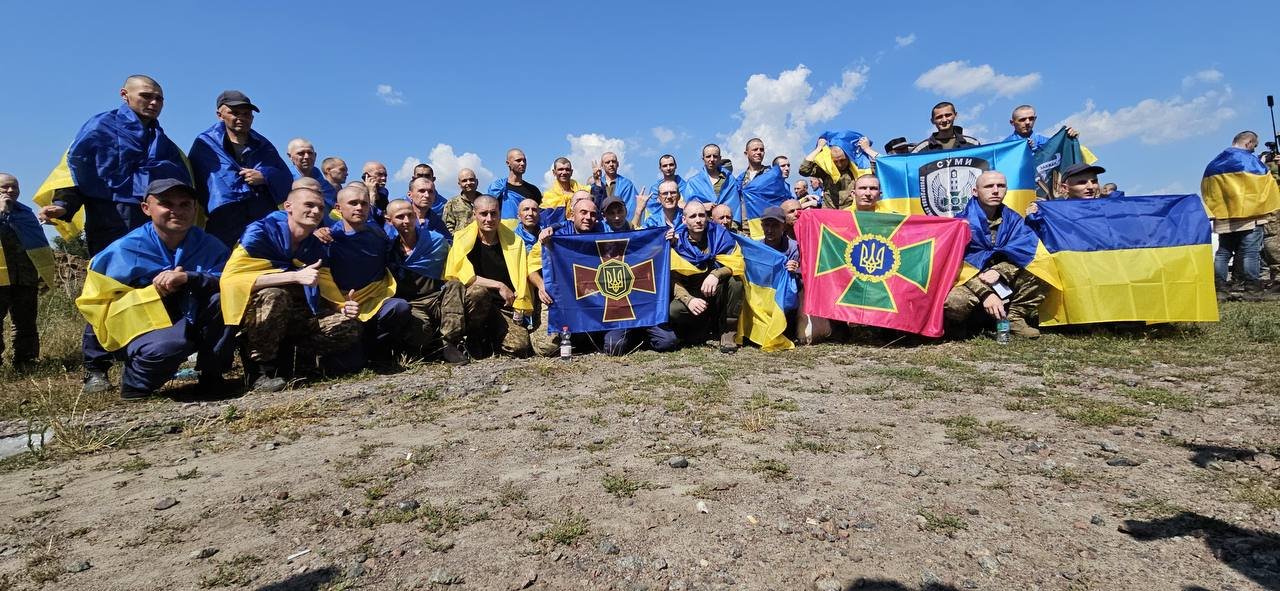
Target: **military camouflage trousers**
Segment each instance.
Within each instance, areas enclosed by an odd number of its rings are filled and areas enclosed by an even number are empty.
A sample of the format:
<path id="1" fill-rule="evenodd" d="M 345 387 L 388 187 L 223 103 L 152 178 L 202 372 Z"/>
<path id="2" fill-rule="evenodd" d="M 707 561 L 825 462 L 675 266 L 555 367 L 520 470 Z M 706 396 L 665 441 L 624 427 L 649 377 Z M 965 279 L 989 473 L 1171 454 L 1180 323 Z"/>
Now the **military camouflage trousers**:
<path id="1" fill-rule="evenodd" d="M 336 312 L 318 316 L 311 312 L 300 286 L 262 288 L 253 294 L 242 320 L 240 338 L 245 345 L 251 360 L 261 363 L 275 362 L 280 346 L 285 343 L 291 343 L 308 352 L 320 355 L 342 351 L 356 346 L 359 342 L 362 328 L 359 320 Z"/>
<path id="2" fill-rule="evenodd" d="M 464 287 L 455 279 L 443 283 L 437 291 L 408 301 L 415 328 L 409 332 L 408 341 L 410 346 L 421 349 L 428 353 L 438 350 L 445 344 L 459 345 L 465 334 L 466 326 L 464 299 Z"/>

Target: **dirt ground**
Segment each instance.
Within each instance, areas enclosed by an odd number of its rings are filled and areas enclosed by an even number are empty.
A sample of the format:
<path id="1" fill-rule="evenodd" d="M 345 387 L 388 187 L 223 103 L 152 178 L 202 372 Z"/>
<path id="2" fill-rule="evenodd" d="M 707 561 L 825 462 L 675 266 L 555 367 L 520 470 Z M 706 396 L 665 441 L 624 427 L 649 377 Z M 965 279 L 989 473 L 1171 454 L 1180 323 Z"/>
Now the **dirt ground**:
<path id="1" fill-rule="evenodd" d="M 1239 304 L 1219 327 L 1069 333 L 1001 346 L 983 337 L 962 343 L 824 345 L 768 355 L 750 348 L 728 357 L 708 347 L 614 359 L 592 354 L 571 360 L 480 360 L 460 369 L 421 363 L 398 374 L 344 379 L 274 394 L 189 402 L 166 400 L 114 405 L 85 417 L 95 433 L 119 435 L 112 448 L 89 453 L 24 454 L 0 463 L 0 590 L 9 589 L 748 589 L 1280 589 L 1279 379 L 1280 304 Z M 20 421 L 0 422 L 0 433 L 22 432 Z"/>

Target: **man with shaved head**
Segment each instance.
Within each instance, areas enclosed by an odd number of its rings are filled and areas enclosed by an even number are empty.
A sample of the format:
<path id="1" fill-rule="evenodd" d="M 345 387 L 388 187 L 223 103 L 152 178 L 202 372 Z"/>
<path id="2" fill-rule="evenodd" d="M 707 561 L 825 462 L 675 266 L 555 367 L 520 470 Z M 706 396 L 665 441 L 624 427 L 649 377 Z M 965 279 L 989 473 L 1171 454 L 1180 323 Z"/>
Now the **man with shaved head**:
<path id="1" fill-rule="evenodd" d="M 677 182 L 673 180 L 659 182 L 656 188 L 659 206 L 658 214 L 647 217 L 641 222 L 640 227 L 648 228 L 665 226 L 675 229 L 683 227 L 683 218 L 681 209 L 683 199 Z M 649 200 L 648 195 L 642 193 L 639 203 L 643 204 Z M 638 208 L 636 220 L 642 211 Z"/>
<path id="2" fill-rule="evenodd" d="M 478 180 L 475 172 L 469 168 L 464 168 L 459 171 L 457 180 L 460 191 L 459 195 L 448 201 L 444 210 L 443 219 L 445 226 L 451 234 L 456 232 L 472 222 L 472 216 L 473 202 L 480 194 L 478 190 Z"/>
<path id="3" fill-rule="evenodd" d="M 876 211 L 877 207 L 882 195 L 879 180 L 874 174 L 867 173 L 857 177 L 854 183 L 854 206 L 857 211 L 872 212 Z"/>
<path id="4" fill-rule="evenodd" d="M 65 164 L 60 164 L 55 174 L 66 180 L 34 196 L 34 202 L 41 206 L 36 215 L 42 221 L 58 221 L 60 231 L 68 238 L 81 230 L 71 225 L 77 213 L 83 210 L 83 231 L 90 256 L 94 256 L 128 232 L 150 221 L 142 212 L 140 205 L 145 198 L 145 189 L 152 180 L 174 179 L 190 184 L 191 178 L 181 150 L 168 137 L 157 122 L 166 101 L 161 85 L 149 76 L 137 74 L 127 77 L 119 91 L 122 103 L 116 108 L 93 116 L 82 126 L 65 154 Z M 99 344 L 90 326 L 86 325 L 83 337 L 84 369 L 84 392 L 99 393 L 111 388 L 107 373 L 111 365 L 111 357 Z"/>
<path id="5" fill-rule="evenodd" d="M 703 342 L 707 337 L 718 337 L 720 352 L 733 354 L 738 348 L 736 337 L 739 317 L 743 306 L 744 286 L 741 278 L 735 275 L 732 268 L 724 264 L 720 257 L 731 254 L 737 247 L 735 239 L 721 225 L 710 223 L 705 204 L 691 200 L 683 209 L 684 227 L 672 232 L 674 241 L 671 280 L 673 294 L 669 311 L 670 323 L 682 340 L 693 343 Z"/>
<path id="6" fill-rule="evenodd" d="M 846 209 L 853 205 L 853 188 L 858 172 L 849 157 L 840 146 L 829 145 L 825 138 L 819 138 L 813 150 L 806 156 L 799 169 L 799 175 L 811 177 L 811 182 L 816 181 L 821 184 L 821 208 Z M 822 149 L 829 146 L 830 154 L 838 172 L 838 178 L 834 178 L 815 161 Z"/>
<path id="7" fill-rule="evenodd" d="M 363 165 L 361 179 L 367 187 L 370 202 L 378 213 L 384 211 L 389 200 L 389 192 L 386 188 L 388 177 L 386 165 L 376 161 L 369 161 Z"/>
<path id="8" fill-rule="evenodd" d="M 717 204 L 711 208 L 710 216 L 713 222 L 720 225 L 730 232 L 737 232 L 738 228 L 733 218 L 733 211 L 728 205 L 722 204 Z"/>
<path id="9" fill-rule="evenodd" d="M 326 216 L 332 210 L 336 202 L 337 187 L 326 180 L 324 174 L 316 165 L 317 153 L 312 143 L 305 138 L 298 137 L 290 140 L 287 146 L 287 154 L 292 166 L 292 173 L 295 180 L 302 178 L 311 178 L 319 182 L 319 189 L 325 197 L 326 207 Z"/>
<path id="10" fill-rule="evenodd" d="M 541 224 L 540 208 L 538 203 L 532 199 L 527 198 L 520 201 L 517 208 L 517 222 L 514 229 L 516 236 L 521 239 L 527 252 L 532 249 L 540 232 Z"/>
<path id="11" fill-rule="evenodd" d="M 1037 338 L 1041 332 L 1030 324 L 1037 317 L 1039 305 L 1045 296 L 1045 284 L 1026 268 L 1034 257 L 1036 238 L 1021 216 L 1003 204 L 1007 189 L 1006 175 L 996 171 L 988 171 L 979 175 L 972 198 L 959 218 L 966 219 L 970 226 L 971 239 L 965 255 L 965 262 L 978 269 L 978 273 L 964 283 L 951 289 L 944 304 L 944 313 L 950 332 L 963 331 L 973 324 L 988 325 L 993 321 L 1008 320 L 1010 333 L 1027 338 Z"/>
<path id="12" fill-rule="evenodd" d="M 342 188 L 346 182 L 348 175 L 348 167 L 346 163 L 343 159 L 336 157 L 327 157 L 321 162 L 321 167 L 325 180 L 332 185 L 335 196 L 337 190 Z"/>
<path id="13" fill-rule="evenodd" d="M 565 157 L 559 157 L 553 163 L 551 171 L 554 178 L 552 182 L 543 193 L 541 205 L 543 212 L 543 218 L 546 223 L 554 223 L 567 219 L 570 203 L 575 195 L 580 192 L 586 192 L 590 198 L 590 188 L 582 185 L 573 178 L 574 169 L 570 160 Z"/>
<path id="14" fill-rule="evenodd" d="M 527 255 L 523 244 L 514 232 L 501 223 L 501 205 L 495 197 L 481 195 L 473 202 L 475 222 L 456 234 L 449 252 L 444 272 L 444 280 L 456 280 L 466 287 L 464 298 L 466 313 L 467 347 L 474 356 L 481 357 L 497 352 L 516 357 L 527 357 L 531 351 L 529 335 L 522 318 L 533 311 L 527 280 Z"/>
<path id="15" fill-rule="evenodd" d="M 789 238 L 795 239 L 794 226 L 801 210 L 801 202 L 797 199 L 787 199 L 782 202 L 780 206 L 785 216 L 785 233 Z"/>
<path id="16" fill-rule="evenodd" d="M 220 280 L 222 317 L 228 326 L 238 326 L 245 349 L 247 379 L 255 391 L 274 392 L 283 389 L 291 376 L 290 352 L 295 345 L 305 353 L 323 355 L 345 352 L 358 345 L 361 333 L 360 304 L 350 297 L 339 303 L 320 296 L 327 278 L 327 248 L 312 234 L 325 222 L 323 197 L 319 192 L 304 188 L 292 190 L 285 201 L 283 211 L 276 211 L 249 225 L 233 250 Z"/>
<path id="17" fill-rule="evenodd" d="M 537 298 L 541 305 L 540 320 L 529 335 L 534 353 L 544 357 L 551 357 L 558 354 L 560 342 L 559 327 L 547 325 L 549 309 L 555 302 L 545 288 L 544 275 L 547 266 L 543 264 L 545 258 L 555 256 L 554 248 L 550 247 L 550 238 L 554 235 L 563 235 L 597 233 L 602 231 L 598 210 L 591 193 L 585 190 L 580 190 L 571 195 L 568 219 L 541 230 L 537 241 L 529 253 L 528 282 L 535 288 Z M 571 336 L 575 350 L 595 350 L 601 347 L 600 339 L 604 335 L 588 333 L 576 333 Z"/>
<path id="18" fill-rule="evenodd" d="M 765 145 L 762 139 L 757 137 L 749 139 L 744 150 L 748 164 L 747 168 L 740 174 L 738 179 L 741 186 L 745 186 L 751 182 L 754 178 L 768 168 L 763 163 L 765 152 Z"/>
<path id="19" fill-rule="evenodd" d="M 412 204 L 404 200 L 395 200 L 389 203 L 387 213 L 388 223 L 397 231 L 391 254 L 391 266 L 396 279 L 396 297 L 408 302 L 412 316 L 408 336 L 411 354 L 433 356 L 438 352 L 445 362 L 454 365 L 464 365 L 470 361 L 461 347 L 465 332 L 464 288 L 458 280 L 443 280 L 443 273 L 452 237 L 447 233 L 442 233 L 419 221 Z"/>
<path id="20" fill-rule="evenodd" d="M 501 205 L 502 220 L 516 220 L 521 200 L 529 199 L 540 205 L 543 198 L 541 191 L 531 183 L 525 181 L 524 176 L 527 170 L 527 160 L 524 152 L 518 148 L 512 148 L 507 151 L 506 158 L 506 164 L 509 172 L 507 176 L 495 179 L 487 189 L 486 194 L 491 195 L 498 199 Z"/>
<path id="21" fill-rule="evenodd" d="M 1034 132 L 1034 128 L 1037 118 L 1036 110 L 1032 105 L 1024 104 L 1014 108 L 1009 122 L 1014 131 L 1004 141 L 1019 139 L 1026 141 L 1033 152 L 1038 152 L 1050 138 Z M 1078 131 L 1071 127 L 1067 127 L 1067 136 L 1073 138 L 1078 137 Z"/>
<path id="22" fill-rule="evenodd" d="M 591 189 L 592 195 L 602 212 L 604 201 L 610 197 L 618 199 L 623 205 L 625 209 L 625 217 L 630 220 L 636 209 L 637 188 L 631 180 L 619 173 L 620 161 L 618 155 L 613 152 L 604 152 L 598 165 L 593 162 L 593 173 Z"/>
<path id="23" fill-rule="evenodd" d="M 450 234 L 435 205 L 443 198 L 435 189 L 435 183 L 433 179 L 423 176 L 413 178 L 410 182 L 407 196 L 414 209 L 419 222 L 428 225 L 433 229 L 441 233 Z"/>

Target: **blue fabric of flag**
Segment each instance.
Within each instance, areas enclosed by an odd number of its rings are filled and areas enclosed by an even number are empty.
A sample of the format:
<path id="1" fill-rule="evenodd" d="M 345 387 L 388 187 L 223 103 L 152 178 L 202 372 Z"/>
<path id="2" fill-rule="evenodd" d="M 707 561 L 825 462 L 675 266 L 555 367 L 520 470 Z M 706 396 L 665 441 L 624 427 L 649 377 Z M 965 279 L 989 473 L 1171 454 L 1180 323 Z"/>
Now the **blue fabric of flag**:
<path id="1" fill-rule="evenodd" d="M 182 152 L 166 135 L 158 123 L 147 127 L 126 104 L 116 109 L 95 115 L 84 124 L 68 149 L 67 164 L 76 187 L 84 197 L 126 203 L 139 203 L 145 196 L 147 186 L 153 180 L 174 178 L 190 185 L 192 179 Z"/>
<path id="2" fill-rule="evenodd" d="M 315 237 L 309 236 L 302 240 L 296 250 L 292 248 L 291 234 L 289 230 L 287 213 L 283 211 L 276 211 L 249 225 L 238 243 L 250 257 L 268 261 L 272 267 L 284 271 L 292 271 L 296 269 L 295 260 L 305 266 L 328 257 L 328 247 Z M 307 302 L 313 313 L 319 312 L 319 290 L 317 286 L 303 287 Z"/>
<path id="3" fill-rule="evenodd" d="M 670 247 L 661 228 L 628 232 L 610 233 L 556 233 L 551 239 L 550 247 L 544 257 L 544 279 L 547 290 L 556 303 L 548 309 L 550 327 L 569 327 L 572 332 L 591 332 L 653 326 L 667 321 L 670 297 Z"/>
<path id="4" fill-rule="evenodd" d="M 1034 232 L 1026 224 L 1024 218 L 1006 205 L 1000 205 L 1001 222 L 993 244 L 988 228 L 987 215 L 980 205 L 979 199 L 975 197 L 969 200 L 961 215 L 969 223 L 971 236 L 965 252 L 965 262 L 980 270 L 985 269 L 989 260 L 998 254 L 1006 260 L 1024 269 L 1034 260 L 1039 240 Z"/>
<path id="5" fill-rule="evenodd" d="M 860 132 L 849 130 L 840 130 L 838 131 L 826 131 L 819 135 L 820 140 L 824 138 L 829 146 L 839 147 L 858 169 L 867 170 L 871 168 L 871 162 L 869 156 L 857 145 L 863 136 Z"/>
<path id="6" fill-rule="evenodd" d="M 679 256 L 692 265 L 703 271 L 711 271 L 722 266 L 715 258 L 719 255 L 731 253 L 737 244 L 734 234 L 717 223 L 708 223 L 705 233 L 708 249 L 704 252 L 690 241 L 687 226 L 676 231 L 677 242 L 673 248 Z"/>
<path id="7" fill-rule="evenodd" d="M 189 156 L 196 177 L 195 186 L 206 200 L 204 204 L 207 212 L 212 212 L 222 205 L 260 196 L 270 199 L 276 204 L 283 203 L 291 188 L 292 176 L 290 170 L 270 141 L 257 132 L 251 130 L 249 140 L 241 156 L 244 161 L 243 166 L 230 156 L 223 147 L 226 134 L 225 124 L 219 121 L 199 135 L 193 143 Z M 256 186 L 248 185 L 238 173 L 241 169 L 254 169 L 260 171 L 266 179 L 265 185 Z"/>
<path id="8" fill-rule="evenodd" d="M 1046 201 L 1039 204 L 1039 211 L 1027 217 L 1026 222 L 1038 234 L 1046 249 L 1051 253 L 1062 251 L 1091 252 L 1109 250 L 1181 246 L 1211 243 L 1212 228 L 1198 194 L 1181 195 L 1138 196 L 1121 199 L 1073 199 Z"/>
<path id="9" fill-rule="evenodd" d="M 772 206 L 780 206 L 784 201 L 793 198 L 790 188 L 778 165 L 773 165 L 741 187 L 741 192 L 746 205 L 747 219 L 752 220 L 760 218 L 765 209 Z"/>

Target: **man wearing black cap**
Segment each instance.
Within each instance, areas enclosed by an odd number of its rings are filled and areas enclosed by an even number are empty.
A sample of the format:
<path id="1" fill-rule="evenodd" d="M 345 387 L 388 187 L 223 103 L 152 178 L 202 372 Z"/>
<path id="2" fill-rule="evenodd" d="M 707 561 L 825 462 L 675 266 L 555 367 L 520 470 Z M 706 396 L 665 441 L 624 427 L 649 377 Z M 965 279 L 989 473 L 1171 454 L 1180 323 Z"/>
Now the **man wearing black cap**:
<path id="1" fill-rule="evenodd" d="M 175 178 L 151 181 L 140 210 L 151 220 L 114 242 L 94 257 L 82 293 L 75 302 L 107 351 L 123 350 L 126 360 L 121 380 L 121 398 L 132 399 L 147 397 L 164 385 L 191 353 L 196 352 L 201 388 L 216 394 L 222 385 L 222 374 L 228 367 L 233 350 L 233 331 L 223 323 L 220 308 L 219 279 L 230 252 L 221 242 L 193 226 L 198 207 L 195 189 Z"/>
<path id="2" fill-rule="evenodd" d="M 276 210 L 288 195 L 292 182 L 292 173 L 270 141 L 252 129 L 257 108 L 241 91 L 229 90 L 218 95 L 216 115 L 220 120 L 198 136 L 192 146 L 189 156 L 199 194 L 208 216 L 205 229 L 229 247 L 233 246 L 249 224 Z"/>
<path id="3" fill-rule="evenodd" d="M 609 196 L 604 199 L 601 205 L 604 222 L 603 227 L 605 232 L 618 232 L 631 231 L 633 228 L 630 222 L 627 218 L 627 210 L 626 205 L 622 200 L 615 196 Z"/>
<path id="4" fill-rule="evenodd" d="M 1092 199 L 1105 196 L 1102 192 L 1098 179 L 1098 175 L 1105 172 L 1104 167 L 1082 163 L 1078 163 L 1070 166 L 1062 172 L 1058 193 L 1068 198 L 1081 198 Z"/>
<path id="5" fill-rule="evenodd" d="M 885 153 L 892 155 L 909 154 L 914 146 L 908 142 L 905 137 L 898 137 L 892 139 L 885 143 L 884 147 Z"/>
<path id="6" fill-rule="evenodd" d="M 916 144 L 912 149 L 911 153 L 919 153 L 953 149 L 957 148 L 981 145 L 980 141 L 970 136 L 965 135 L 962 128 L 954 123 L 957 116 L 956 109 L 952 103 L 944 101 L 935 105 L 931 111 L 931 122 L 935 125 L 936 131 L 928 137 Z"/>

